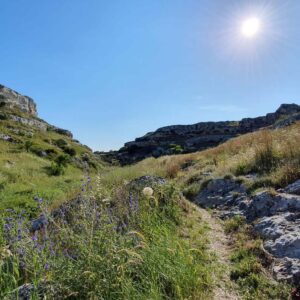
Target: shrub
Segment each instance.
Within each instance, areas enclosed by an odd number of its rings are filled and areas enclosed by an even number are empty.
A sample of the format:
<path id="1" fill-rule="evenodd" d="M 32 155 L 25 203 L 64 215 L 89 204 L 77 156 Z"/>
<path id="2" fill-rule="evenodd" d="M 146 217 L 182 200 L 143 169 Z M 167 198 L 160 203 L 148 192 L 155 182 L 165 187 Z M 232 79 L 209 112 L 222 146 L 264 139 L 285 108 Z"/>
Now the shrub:
<path id="1" fill-rule="evenodd" d="M 55 160 L 55 161 L 57 164 L 57 165 L 61 166 L 66 167 L 66 165 L 70 162 L 70 158 L 69 155 L 62 154 L 62 155 L 57 156 Z"/>
<path id="2" fill-rule="evenodd" d="M 33 144 L 29 145 L 31 144 L 29 142 L 27 146 L 31 146 L 29 148 L 30 151 L 38 156 L 42 157 L 46 156 L 46 151 L 45 153 L 44 149 L 39 146 Z M 25 146 L 26 148 L 26 145 Z"/>
<path id="3" fill-rule="evenodd" d="M 171 154 L 179 154 L 183 152 L 183 149 L 181 145 L 174 144 L 170 144 L 169 147 L 171 148 L 169 148 L 171 152 Z"/>
<path id="4" fill-rule="evenodd" d="M 63 151 L 67 154 L 71 156 L 75 156 L 76 154 L 76 150 L 74 148 L 68 147 L 63 147 Z"/>
<path id="5" fill-rule="evenodd" d="M 5 113 L 1 113 L 0 116 L 0 120 L 4 120 L 2 121 L 7 120 L 8 120 L 8 115 Z"/>
<path id="6" fill-rule="evenodd" d="M 63 139 L 58 139 L 53 142 L 53 143 L 60 148 L 62 148 L 62 149 L 68 145 L 68 143 Z"/>
<path id="7" fill-rule="evenodd" d="M 51 148 L 47 149 L 45 151 L 46 155 L 47 153 L 48 158 L 52 160 L 57 157 L 58 153 L 55 149 Z"/>
<path id="8" fill-rule="evenodd" d="M 64 174 L 65 173 L 65 169 L 64 166 L 56 163 L 52 163 L 50 167 L 49 166 L 48 171 L 49 175 L 54 176 L 59 176 Z"/>
<path id="9" fill-rule="evenodd" d="M 29 152 L 31 147 L 33 146 L 33 142 L 29 140 L 27 140 L 24 145 L 25 150 L 28 152 Z"/>

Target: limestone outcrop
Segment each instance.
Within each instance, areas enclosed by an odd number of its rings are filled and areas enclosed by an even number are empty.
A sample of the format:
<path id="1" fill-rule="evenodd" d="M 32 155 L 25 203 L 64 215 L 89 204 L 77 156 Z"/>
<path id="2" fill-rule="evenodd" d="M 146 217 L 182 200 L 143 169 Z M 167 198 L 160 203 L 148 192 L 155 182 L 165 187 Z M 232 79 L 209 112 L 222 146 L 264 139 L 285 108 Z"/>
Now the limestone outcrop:
<path id="1" fill-rule="evenodd" d="M 216 146 L 226 141 L 239 135 L 255 131 L 268 126 L 275 128 L 279 128 L 290 125 L 300 119 L 300 106 L 296 104 L 282 104 L 274 113 L 270 113 L 265 116 L 254 118 L 246 118 L 239 121 L 209 122 L 202 122 L 191 125 L 176 125 L 163 127 L 153 132 L 147 133 L 145 136 L 137 138 L 133 141 L 127 143 L 118 151 L 105 153 L 103 152 L 98 152 L 99 155 L 110 160 L 116 159 L 123 165 L 137 162 L 148 157 L 158 157 L 164 155 L 182 153 L 188 153 L 207 149 L 207 148 Z"/>
<path id="2" fill-rule="evenodd" d="M 73 137 L 72 133 L 69 131 L 49 124 L 43 120 L 37 117 L 37 107 L 35 101 L 29 97 L 24 96 L 13 90 L 2 85 L 0 85 L 0 121 L 8 119 L 18 123 L 37 128 L 42 131 L 53 131 L 71 138 Z M 15 110 L 25 113 L 21 115 L 21 116 L 15 112 Z"/>
<path id="3" fill-rule="evenodd" d="M 300 280 L 300 209 L 299 180 L 288 186 L 284 190 L 276 192 L 263 191 L 253 196 L 247 194 L 245 186 L 239 182 L 232 179 L 216 179 L 209 182 L 207 186 L 195 197 L 194 201 L 199 205 L 206 207 L 217 209 L 221 218 L 229 218 L 238 215 L 244 216 L 246 221 L 253 225 L 254 231 L 264 239 L 264 249 L 272 255 L 274 260 L 272 268 L 275 278 L 297 284 Z"/>
<path id="4" fill-rule="evenodd" d="M 37 112 L 36 105 L 33 99 L 29 98 L 31 97 L 24 96 L 13 90 L 2 85 L 0 85 L 0 103 L 2 103 L 12 108 L 17 108 L 26 113 L 30 115 L 35 116 L 37 115 Z"/>

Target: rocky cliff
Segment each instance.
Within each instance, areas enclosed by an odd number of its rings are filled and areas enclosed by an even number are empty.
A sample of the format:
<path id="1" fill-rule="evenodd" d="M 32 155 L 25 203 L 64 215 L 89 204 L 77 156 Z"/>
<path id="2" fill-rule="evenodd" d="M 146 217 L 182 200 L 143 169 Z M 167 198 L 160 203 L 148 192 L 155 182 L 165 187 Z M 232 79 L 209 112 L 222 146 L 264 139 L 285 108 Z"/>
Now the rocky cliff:
<path id="1" fill-rule="evenodd" d="M 13 90 L 2 85 L 0 85 L 0 103 L 4 104 L 12 108 L 17 108 L 24 112 L 30 114 L 28 115 L 36 116 L 37 114 L 36 105 L 34 101 L 30 98 L 22 95 Z"/>
<path id="2" fill-rule="evenodd" d="M 144 136 L 127 143 L 118 151 L 106 153 L 100 152 L 97 153 L 108 160 L 117 159 L 122 165 L 136 162 L 148 157 L 158 157 L 164 155 L 180 153 L 188 153 L 213 147 L 230 139 L 239 135 L 255 131 L 264 127 L 273 126 L 274 128 L 288 125 L 293 122 L 300 119 L 300 106 L 296 104 L 282 104 L 274 113 L 270 113 L 264 116 L 253 118 L 246 118 L 239 121 L 207 122 L 202 122 L 191 125 L 176 125 L 163 127 L 153 132 L 148 133 Z"/>
<path id="3" fill-rule="evenodd" d="M 72 138 L 72 134 L 70 131 L 63 129 L 57 127 L 49 124 L 43 120 L 37 117 L 37 108 L 36 104 L 33 99 L 27 96 L 22 95 L 15 91 L 7 87 L 0 85 L 0 121 L 8 119 L 19 123 L 37 128 L 43 131 L 54 131 Z"/>

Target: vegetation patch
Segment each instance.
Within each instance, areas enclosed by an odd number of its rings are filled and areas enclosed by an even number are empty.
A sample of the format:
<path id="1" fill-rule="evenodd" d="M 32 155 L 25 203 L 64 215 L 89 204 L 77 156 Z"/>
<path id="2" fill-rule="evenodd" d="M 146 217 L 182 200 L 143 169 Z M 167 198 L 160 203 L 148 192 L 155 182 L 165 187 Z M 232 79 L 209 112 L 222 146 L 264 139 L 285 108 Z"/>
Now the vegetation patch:
<path id="1" fill-rule="evenodd" d="M 63 298 L 89 299 L 211 299 L 213 280 L 211 273 L 211 259 L 202 243 L 190 242 L 181 238 L 178 233 L 178 227 L 183 217 L 181 210 L 181 197 L 177 189 L 170 184 L 153 195 L 155 201 L 141 194 L 130 195 L 124 186 L 114 190 L 109 190 L 98 181 L 96 190 L 90 190 L 90 179 L 87 179 L 82 188 L 87 191 L 82 196 L 84 200 L 77 207 L 66 206 L 58 210 L 58 217 L 54 219 L 49 213 L 48 207 L 41 198 L 35 198 L 41 214 L 40 220 L 42 230 L 33 232 L 23 213 L 9 211 L 0 219 L 5 229 L 0 235 L 1 262 L 0 267 L 0 298 L 18 297 L 18 287 L 30 287 L 30 294 L 33 299 L 43 296 L 52 298 L 58 295 Z"/>
<path id="2" fill-rule="evenodd" d="M 244 299 L 250 300 L 265 299 L 288 299 L 292 288 L 288 285 L 283 283 L 279 283 L 273 280 L 271 274 L 268 273 L 268 267 L 270 266 L 271 262 L 262 249 L 262 241 L 254 237 L 250 225 L 245 224 L 243 218 L 237 216 L 234 218 L 230 219 L 225 222 L 225 229 L 228 234 L 231 234 L 231 236 L 234 241 L 234 249 L 231 257 L 232 267 L 230 276 L 232 280 L 236 282 L 240 288 Z"/>

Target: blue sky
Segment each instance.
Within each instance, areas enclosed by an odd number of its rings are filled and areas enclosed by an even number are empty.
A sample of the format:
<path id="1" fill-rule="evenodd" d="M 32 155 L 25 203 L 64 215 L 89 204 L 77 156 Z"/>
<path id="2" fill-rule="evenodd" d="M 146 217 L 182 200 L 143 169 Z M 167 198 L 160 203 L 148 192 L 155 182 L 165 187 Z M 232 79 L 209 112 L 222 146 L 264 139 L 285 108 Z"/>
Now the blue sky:
<path id="1" fill-rule="evenodd" d="M 213 0 L 130 0 L 126 1 L 76 0 L 1 0 L 0 83 L 36 99 L 40 117 L 55 125 L 71 130 L 77 139 L 96 150 L 118 149 L 126 142 L 162 126 L 174 124 L 187 124 L 211 120 L 236 120 L 244 117 L 261 115 L 273 111 L 283 102 L 300 102 L 300 1 L 290 0 L 273 1 Z M 256 37 L 249 39 L 241 36 L 240 27 L 243 20 L 254 15 L 261 20 L 261 30 Z"/>

